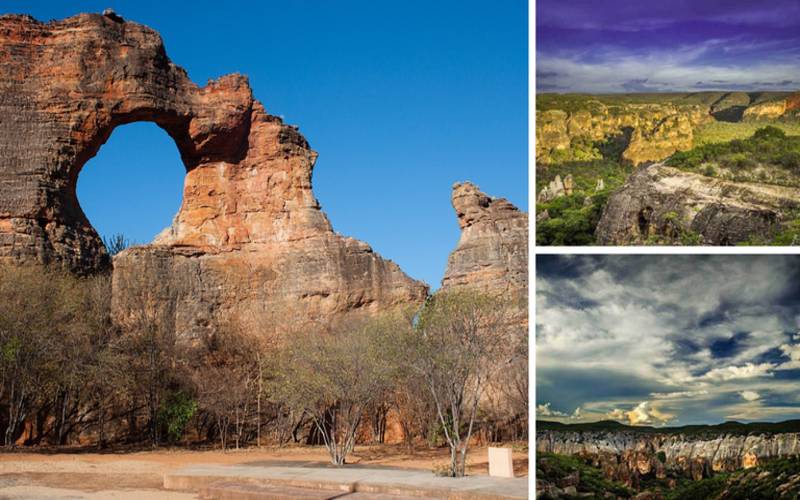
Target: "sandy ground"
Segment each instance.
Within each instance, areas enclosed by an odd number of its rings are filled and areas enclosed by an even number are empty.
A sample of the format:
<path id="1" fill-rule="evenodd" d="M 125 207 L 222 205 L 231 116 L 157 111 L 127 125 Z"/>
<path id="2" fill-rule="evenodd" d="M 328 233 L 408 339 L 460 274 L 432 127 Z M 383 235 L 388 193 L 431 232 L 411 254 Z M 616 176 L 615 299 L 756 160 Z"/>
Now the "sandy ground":
<path id="1" fill-rule="evenodd" d="M 296 463 L 327 462 L 327 452 L 321 447 L 303 447 L 269 448 L 265 447 L 228 451 L 224 453 L 218 450 L 161 449 L 154 451 L 122 451 L 99 453 L 79 449 L 35 452 L 14 452 L 0 453 L 0 499 L 77 498 L 95 499 L 104 498 L 135 499 L 165 498 L 177 500 L 195 498 L 195 495 L 161 491 L 163 473 L 192 464 L 238 464 L 264 462 Z M 403 446 L 385 445 L 358 447 L 348 460 L 353 464 L 432 470 L 448 461 L 447 449 L 418 449 L 410 452 Z M 470 450 L 468 474 L 488 474 L 487 447 L 476 447 Z M 515 473 L 519 476 L 526 476 L 528 471 L 528 457 L 526 452 L 514 452 Z"/>

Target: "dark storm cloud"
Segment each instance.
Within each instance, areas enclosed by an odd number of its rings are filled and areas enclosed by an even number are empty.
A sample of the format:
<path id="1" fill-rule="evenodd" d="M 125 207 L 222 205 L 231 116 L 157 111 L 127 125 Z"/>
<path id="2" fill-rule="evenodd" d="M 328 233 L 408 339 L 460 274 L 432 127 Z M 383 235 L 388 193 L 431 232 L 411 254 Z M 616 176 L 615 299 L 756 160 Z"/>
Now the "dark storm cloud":
<path id="1" fill-rule="evenodd" d="M 800 409 L 800 400 L 794 406 L 770 402 L 791 399 L 787 394 L 796 393 L 800 375 L 800 336 L 797 332 L 800 320 L 800 256 L 669 256 L 589 255 L 585 256 L 540 256 L 537 260 L 536 331 L 538 394 L 542 411 L 553 418 L 593 420 L 610 418 L 637 423 L 663 423 L 734 418 L 743 420 L 774 419 Z"/>
<path id="2" fill-rule="evenodd" d="M 660 392 L 664 389 L 663 385 L 655 383 L 650 380 L 633 377 L 628 373 L 601 369 L 595 370 L 565 370 L 556 368 L 537 371 L 537 377 L 542 379 L 541 383 L 537 381 L 537 392 L 538 404 L 553 403 L 552 409 L 565 413 L 570 413 L 590 400 L 628 400 L 635 401 L 642 398 L 647 398 L 652 392 Z"/>

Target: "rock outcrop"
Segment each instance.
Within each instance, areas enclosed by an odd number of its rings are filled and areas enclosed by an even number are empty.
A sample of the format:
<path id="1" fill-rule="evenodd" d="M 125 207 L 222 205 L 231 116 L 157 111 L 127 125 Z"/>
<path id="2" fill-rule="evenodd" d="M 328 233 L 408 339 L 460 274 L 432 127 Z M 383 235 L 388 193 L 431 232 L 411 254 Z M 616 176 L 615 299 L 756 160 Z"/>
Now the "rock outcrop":
<path id="1" fill-rule="evenodd" d="M 742 117 L 743 121 L 757 121 L 755 122 L 773 120 L 781 117 L 787 112 L 787 101 L 783 99 L 761 103 L 751 106 L 744 110 Z"/>
<path id="2" fill-rule="evenodd" d="M 541 203 L 548 202 L 560 197 L 568 195 L 567 190 L 567 185 L 566 178 L 563 182 L 560 175 L 556 175 L 554 179 L 540 191 L 537 197 L 537 202 Z M 574 186 L 571 176 L 566 176 L 569 178 L 570 194 Z"/>
<path id="3" fill-rule="evenodd" d="M 160 36 L 153 30 L 113 14 L 84 14 L 44 24 L 28 16 L 7 15 L 0 18 L 0 259 L 54 263 L 81 273 L 105 268 L 111 263 L 102 243 L 80 208 L 75 191 L 80 168 L 94 155 L 118 125 L 136 121 L 153 121 L 174 139 L 187 172 L 182 206 L 174 221 L 152 244 L 130 249 L 114 257 L 114 301 L 118 310 L 130 306 L 130 289 L 148 289 L 162 302 L 169 303 L 179 334 L 193 336 L 207 327 L 213 316 L 229 311 L 260 324 L 283 308 L 295 319 L 332 318 L 355 311 L 372 311 L 425 300 L 427 286 L 408 277 L 395 264 L 376 255 L 367 244 L 336 234 L 312 192 L 311 177 L 316 155 L 297 128 L 283 123 L 253 98 L 246 76 L 228 75 L 199 88 L 167 56 Z"/>
<path id="4" fill-rule="evenodd" d="M 536 446 L 538 452 L 581 456 L 603 470 L 606 477 L 636 488 L 644 478 L 682 477 L 697 480 L 721 472 L 728 472 L 743 468 L 752 468 L 771 458 L 800 456 L 800 433 L 738 435 L 724 434 L 712 437 L 678 434 L 619 432 L 577 432 L 543 431 L 537 433 Z"/>
<path id="5" fill-rule="evenodd" d="M 586 108 L 569 112 L 558 109 L 537 112 L 536 133 L 536 163 L 545 164 L 568 160 L 588 159 L 585 153 L 575 158 L 575 142 L 582 140 L 597 142 L 621 140 L 625 143 L 622 158 L 635 165 L 650 161 L 662 160 L 676 151 L 687 150 L 693 146 L 693 128 L 711 119 L 708 106 L 698 105 L 646 104 L 607 105 L 593 100 Z"/>
<path id="6" fill-rule="evenodd" d="M 473 184 L 467 182 L 454 185 L 452 195 L 452 204 L 457 214 L 461 233 L 457 248 L 450 255 L 446 272 L 441 284 L 443 290 L 463 287 L 471 287 L 484 292 L 495 293 L 527 294 L 528 284 L 528 215 L 503 198 L 493 198 L 483 193 Z"/>
<path id="7" fill-rule="evenodd" d="M 775 96 L 753 104 L 746 108 L 742 114 L 742 121 L 757 122 L 771 121 L 775 120 L 784 121 L 795 121 L 800 119 L 800 92 L 796 92 L 787 95 Z"/>
<path id="8" fill-rule="evenodd" d="M 596 241 L 602 245 L 628 245 L 652 242 L 704 244 L 709 245 L 734 245 L 754 237 L 768 240 L 779 228 L 787 211 L 800 207 L 800 189 L 775 185 L 750 182 L 735 182 L 684 171 L 658 163 L 638 169 L 609 199 L 596 229 Z"/>

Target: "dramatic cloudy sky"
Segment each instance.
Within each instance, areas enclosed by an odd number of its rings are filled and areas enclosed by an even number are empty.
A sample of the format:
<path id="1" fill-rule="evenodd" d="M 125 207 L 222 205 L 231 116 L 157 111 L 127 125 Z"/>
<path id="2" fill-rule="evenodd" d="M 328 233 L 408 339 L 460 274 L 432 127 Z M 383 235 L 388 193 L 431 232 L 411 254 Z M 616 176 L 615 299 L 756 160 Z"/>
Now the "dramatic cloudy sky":
<path id="1" fill-rule="evenodd" d="M 541 419 L 575 422 L 614 419 L 628 424 L 679 425 L 726 421 L 776 421 L 800 417 L 800 256 L 655 256 L 537 256 L 536 308 L 537 417 Z"/>
<path id="2" fill-rule="evenodd" d="M 537 90 L 541 92 L 611 92 L 725 90 L 792 90 L 800 88 L 800 0 L 776 0 L 764 1 L 742 0 L 538 0 L 536 13 L 537 67 Z"/>

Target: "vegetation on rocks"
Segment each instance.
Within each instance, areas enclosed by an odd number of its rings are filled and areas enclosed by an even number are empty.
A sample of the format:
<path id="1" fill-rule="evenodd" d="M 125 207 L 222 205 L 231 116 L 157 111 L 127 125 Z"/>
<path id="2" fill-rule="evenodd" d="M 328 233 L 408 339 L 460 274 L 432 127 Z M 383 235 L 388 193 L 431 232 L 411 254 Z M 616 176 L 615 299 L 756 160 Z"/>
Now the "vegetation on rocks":
<path id="1" fill-rule="evenodd" d="M 544 245 L 590 245 L 594 243 L 594 232 L 608 197 L 614 190 L 620 187 L 633 169 L 619 160 L 620 151 L 609 145 L 598 145 L 597 149 L 610 158 L 600 160 L 567 162 L 555 165 L 537 166 L 537 181 L 540 185 L 546 185 L 558 175 L 563 178 L 569 175 L 573 178 L 575 185 L 573 194 L 536 204 L 537 222 L 537 243 Z M 603 189 L 597 191 L 598 180 L 602 180 Z M 546 213 L 546 217 L 541 216 Z"/>
<path id="2" fill-rule="evenodd" d="M 631 498 L 635 494 L 632 490 L 619 483 L 606 479 L 603 475 L 601 470 L 588 464 L 578 457 L 548 453 L 537 453 L 536 471 L 537 493 L 537 498 L 547 499 L 572 498 L 580 496 L 595 498 Z"/>
<path id="3" fill-rule="evenodd" d="M 546 499 L 583 497 L 600 498 L 662 498 L 666 500 L 753 500 L 796 499 L 800 493 L 800 457 L 771 460 L 753 468 L 715 474 L 711 477 L 695 480 L 684 478 L 669 480 L 653 480 L 644 482 L 635 490 L 605 478 L 601 469 L 594 466 L 581 457 L 537 452 L 537 497 Z"/>
<path id="4" fill-rule="evenodd" d="M 753 500 L 796 499 L 800 493 L 800 458 L 772 460 L 755 468 L 720 474 L 697 481 L 683 481 L 673 490 L 663 492 L 665 500 L 704 500 L 708 499 Z"/>

